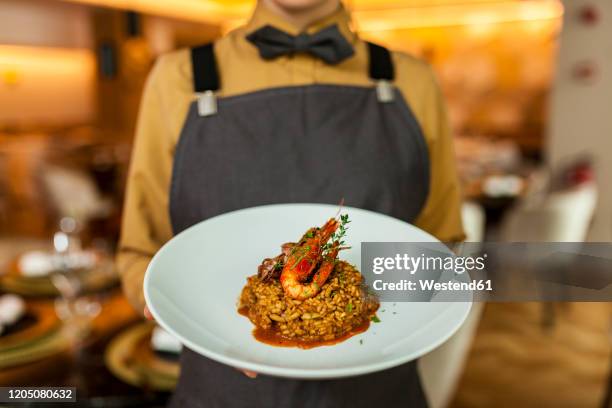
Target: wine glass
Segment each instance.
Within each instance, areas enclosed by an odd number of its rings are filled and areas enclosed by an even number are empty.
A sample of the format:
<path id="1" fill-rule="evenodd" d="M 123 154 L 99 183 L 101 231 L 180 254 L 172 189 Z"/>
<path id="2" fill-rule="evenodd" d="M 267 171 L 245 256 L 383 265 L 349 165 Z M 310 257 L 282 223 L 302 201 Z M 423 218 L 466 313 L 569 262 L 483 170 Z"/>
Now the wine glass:
<path id="1" fill-rule="evenodd" d="M 82 268 L 78 264 L 78 257 L 83 256 L 83 252 L 78 234 L 78 224 L 76 220 L 65 217 L 60 222 L 60 230 L 54 234 L 53 240 L 55 271 L 51 275 L 51 281 L 60 294 L 55 303 L 56 312 L 61 319 L 66 322 L 67 331 L 76 342 L 83 340 L 88 334 L 92 320 L 100 313 L 101 305 L 95 297 L 87 294 L 85 284 L 91 274 L 99 273 L 95 266 Z"/>

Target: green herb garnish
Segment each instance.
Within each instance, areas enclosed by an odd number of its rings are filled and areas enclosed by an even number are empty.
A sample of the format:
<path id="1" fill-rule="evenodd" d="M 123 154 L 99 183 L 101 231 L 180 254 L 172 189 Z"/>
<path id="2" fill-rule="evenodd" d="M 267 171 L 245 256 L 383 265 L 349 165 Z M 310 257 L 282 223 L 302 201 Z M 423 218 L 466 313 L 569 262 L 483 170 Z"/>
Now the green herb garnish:
<path id="1" fill-rule="evenodd" d="M 345 236 L 348 228 L 347 226 L 350 222 L 348 214 L 340 215 L 340 224 L 337 230 L 330 236 L 330 241 L 323 245 L 322 250 L 322 254 L 324 257 L 328 255 L 331 250 L 335 245 L 340 246 L 344 245 L 346 243 L 343 239 Z"/>
<path id="2" fill-rule="evenodd" d="M 371 321 L 375 323 L 379 323 L 382 321 L 375 315 L 371 317 Z"/>
<path id="3" fill-rule="evenodd" d="M 353 309 L 353 304 L 351 303 L 349 303 L 347 304 L 345 309 L 347 313 L 351 313 Z"/>

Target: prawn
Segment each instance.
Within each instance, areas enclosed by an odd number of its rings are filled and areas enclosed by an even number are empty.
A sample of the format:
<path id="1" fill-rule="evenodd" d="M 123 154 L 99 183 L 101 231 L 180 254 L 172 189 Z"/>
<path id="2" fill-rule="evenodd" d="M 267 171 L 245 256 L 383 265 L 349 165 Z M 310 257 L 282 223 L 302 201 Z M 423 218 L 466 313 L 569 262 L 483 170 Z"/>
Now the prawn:
<path id="1" fill-rule="evenodd" d="M 339 242 L 333 242 L 328 248 L 324 248 L 340 225 L 337 219 L 331 218 L 320 228 L 312 228 L 307 231 L 298 244 L 293 247 L 287 258 L 280 276 L 281 285 L 286 295 L 294 299 L 303 300 L 313 297 L 320 291 L 322 286 L 327 280 L 334 268 L 338 253 L 341 248 Z M 305 282 L 312 276 L 311 282 Z"/>

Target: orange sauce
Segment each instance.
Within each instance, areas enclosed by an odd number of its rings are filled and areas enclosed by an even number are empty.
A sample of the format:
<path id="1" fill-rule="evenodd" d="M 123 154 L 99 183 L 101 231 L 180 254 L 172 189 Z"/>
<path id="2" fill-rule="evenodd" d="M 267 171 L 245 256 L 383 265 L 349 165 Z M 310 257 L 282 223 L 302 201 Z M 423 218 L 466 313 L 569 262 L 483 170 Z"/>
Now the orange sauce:
<path id="1" fill-rule="evenodd" d="M 277 331 L 273 329 L 266 329 L 256 326 L 253 331 L 253 335 L 256 340 L 269 345 L 280 347 L 297 347 L 303 349 L 310 349 L 316 347 L 333 345 L 342 342 L 355 335 L 365 332 L 370 326 L 370 319 L 365 319 L 363 323 L 341 336 L 331 340 L 320 340 L 308 341 L 284 337 Z M 248 307 L 242 307 L 237 311 L 242 315 L 248 317 Z"/>

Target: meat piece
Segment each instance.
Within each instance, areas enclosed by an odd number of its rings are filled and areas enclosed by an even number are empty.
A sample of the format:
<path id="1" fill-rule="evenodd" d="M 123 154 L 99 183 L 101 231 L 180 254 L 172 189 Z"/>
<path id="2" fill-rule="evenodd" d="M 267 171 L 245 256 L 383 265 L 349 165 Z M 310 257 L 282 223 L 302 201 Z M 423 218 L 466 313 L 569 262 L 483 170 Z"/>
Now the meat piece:
<path id="1" fill-rule="evenodd" d="M 286 243 L 281 246 L 282 253 L 273 258 L 267 258 L 262 261 L 258 268 L 258 278 L 264 282 L 268 281 L 272 279 L 278 279 L 281 273 L 287 257 L 290 253 L 292 249 L 296 244 L 294 243 Z"/>
<path id="2" fill-rule="evenodd" d="M 278 266 L 277 259 L 281 256 L 274 258 L 267 258 L 262 261 L 258 268 L 258 275 L 259 279 L 265 282 L 279 277 L 282 269 Z"/>
<path id="3" fill-rule="evenodd" d="M 286 257 L 283 259 L 283 263 L 285 262 L 286 258 L 297 244 L 295 243 L 289 242 L 291 243 L 286 243 L 281 246 L 282 254 Z"/>

